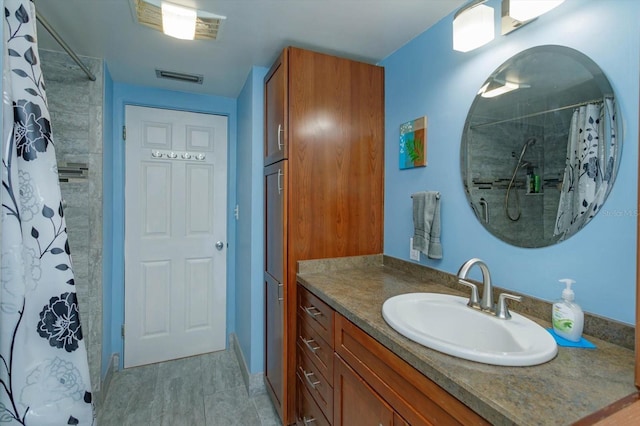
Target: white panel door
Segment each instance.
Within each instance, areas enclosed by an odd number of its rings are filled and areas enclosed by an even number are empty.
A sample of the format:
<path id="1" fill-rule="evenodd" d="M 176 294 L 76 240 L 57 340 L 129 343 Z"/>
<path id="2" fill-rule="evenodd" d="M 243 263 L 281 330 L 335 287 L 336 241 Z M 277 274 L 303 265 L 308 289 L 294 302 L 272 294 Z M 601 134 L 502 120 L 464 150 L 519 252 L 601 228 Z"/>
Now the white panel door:
<path id="1" fill-rule="evenodd" d="M 125 152 L 126 159 L 125 210 L 125 314 L 124 367 L 131 367 L 225 349 L 226 340 L 226 215 L 227 183 L 227 118 L 223 116 L 132 106 L 125 108 L 126 131 Z"/>

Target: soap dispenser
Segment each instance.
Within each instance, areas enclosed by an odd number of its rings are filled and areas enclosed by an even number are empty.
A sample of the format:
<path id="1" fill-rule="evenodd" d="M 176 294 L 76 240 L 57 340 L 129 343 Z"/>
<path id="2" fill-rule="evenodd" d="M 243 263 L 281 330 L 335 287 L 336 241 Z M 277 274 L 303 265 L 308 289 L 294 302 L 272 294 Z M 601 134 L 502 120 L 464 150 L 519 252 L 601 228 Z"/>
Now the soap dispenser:
<path id="1" fill-rule="evenodd" d="M 566 286 L 562 293 L 562 298 L 553 304 L 552 313 L 552 323 L 554 332 L 558 335 L 570 341 L 577 342 L 581 339 L 584 321 L 584 314 L 580 306 L 574 303 L 575 295 L 570 286 L 576 282 L 567 278 L 558 280 Z"/>

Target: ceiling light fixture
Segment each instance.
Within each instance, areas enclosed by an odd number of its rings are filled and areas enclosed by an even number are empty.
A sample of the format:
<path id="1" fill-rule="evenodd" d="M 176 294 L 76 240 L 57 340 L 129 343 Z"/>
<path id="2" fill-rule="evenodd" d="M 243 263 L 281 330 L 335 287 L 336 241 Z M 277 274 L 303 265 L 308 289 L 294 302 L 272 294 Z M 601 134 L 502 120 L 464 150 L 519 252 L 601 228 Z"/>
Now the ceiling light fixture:
<path id="1" fill-rule="evenodd" d="M 164 2 L 161 0 L 130 0 L 132 11 L 134 16 L 140 24 L 147 26 L 161 32 L 165 32 L 165 27 L 167 26 L 164 22 L 163 4 L 180 7 L 181 6 L 171 3 Z M 191 9 L 187 9 L 196 13 L 195 24 L 195 33 L 192 39 L 199 40 L 216 40 L 219 35 L 221 26 L 226 17 L 199 10 Z"/>
<path id="2" fill-rule="evenodd" d="M 565 0 L 502 0 L 502 15 L 501 34 L 505 35 L 516 29 L 517 29 L 560 5 Z"/>
<path id="3" fill-rule="evenodd" d="M 195 32 L 197 13 L 195 9 L 188 8 L 171 3 L 165 2 L 161 2 L 162 20 L 162 26 L 164 34 L 180 39 L 189 40 L 193 40 L 195 36 Z"/>
<path id="4" fill-rule="evenodd" d="M 457 11 L 453 20 L 453 49 L 462 52 L 467 52 L 477 48 L 493 40 L 494 36 L 494 9 L 483 4 L 488 0 L 474 0 L 471 3 Z"/>

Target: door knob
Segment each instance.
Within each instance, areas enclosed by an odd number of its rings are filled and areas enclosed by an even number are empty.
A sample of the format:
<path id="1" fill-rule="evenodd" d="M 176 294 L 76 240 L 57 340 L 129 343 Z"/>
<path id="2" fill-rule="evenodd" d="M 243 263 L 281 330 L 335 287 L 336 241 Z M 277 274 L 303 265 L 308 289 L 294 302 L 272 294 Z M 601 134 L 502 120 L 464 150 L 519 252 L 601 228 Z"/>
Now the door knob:
<path id="1" fill-rule="evenodd" d="M 224 247 L 224 243 L 221 241 L 217 241 L 215 245 L 216 249 L 218 250 L 222 250 Z"/>

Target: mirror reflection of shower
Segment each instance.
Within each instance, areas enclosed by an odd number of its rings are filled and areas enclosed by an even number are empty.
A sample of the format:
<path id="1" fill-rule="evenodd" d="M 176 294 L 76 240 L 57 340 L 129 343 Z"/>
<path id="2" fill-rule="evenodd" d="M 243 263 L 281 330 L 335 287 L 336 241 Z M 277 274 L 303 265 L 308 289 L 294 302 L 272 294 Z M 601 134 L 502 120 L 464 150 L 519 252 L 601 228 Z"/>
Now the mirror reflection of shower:
<path id="1" fill-rule="evenodd" d="M 521 209 L 519 197 L 517 190 L 512 198 L 515 202 L 514 208 L 516 213 L 513 215 L 509 204 L 511 191 L 513 189 L 517 174 L 520 169 L 525 167 L 529 170 L 533 170 L 533 166 L 528 162 L 522 160 L 528 148 L 536 143 L 536 138 L 531 137 L 524 143 L 519 156 L 511 178 L 506 191 L 504 206 L 507 217 L 512 221 L 516 221 L 520 219 L 521 213 Z M 531 183 L 527 180 L 527 189 Z M 528 170 L 527 177 L 531 174 Z"/>
<path id="2" fill-rule="evenodd" d="M 496 80 L 513 81 L 531 86 L 526 90 L 515 90 L 490 98 L 477 94 L 468 112 L 461 142 L 460 165 L 465 194 L 479 223 L 494 236 L 509 244 L 529 248 L 550 246 L 564 240 L 579 232 L 600 209 L 613 185 L 622 150 L 621 120 L 615 104 L 613 88 L 598 65 L 582 53 L 563 46 L 547 45 L 524 50 L 500 65 L 484 82 L 483 86 Z M 593 130 L 598 141 L 597 160 L 592 160 L 596 149 L 587 147 L 585 142 L 578 153 L 573 147 L 574 114 L 577 109 L 579 117 L 592 118 L 598 125 Z M 566 188 L 575 188 L 580 178 L 592 182 L 594 162 L 603 167 L 597 170 L 596 185 L 601 179 L 603 186 L 590 186 L 593 197 L 571 197 Z M 600 105 L 606 105 L 599 116 L 591 104 Z M 576 206 L 583 206 L 587 211 L 581 215 Z M 575 166 L 574 158 L 583 162 Z M 586 123 L 582 118 L 574 123 Z"/>

